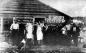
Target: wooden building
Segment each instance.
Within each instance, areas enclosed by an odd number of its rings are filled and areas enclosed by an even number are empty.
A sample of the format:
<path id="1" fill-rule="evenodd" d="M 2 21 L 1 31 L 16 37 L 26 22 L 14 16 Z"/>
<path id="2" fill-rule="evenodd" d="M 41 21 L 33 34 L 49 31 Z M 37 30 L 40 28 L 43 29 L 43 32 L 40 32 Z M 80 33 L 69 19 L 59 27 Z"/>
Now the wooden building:
<path id="1" fill-rule="evenodd" d="M 13 3 L 12 3 L 8 6 L 6 6 L 6 10 L 3 11 L 7 11 L 1 14 L 3 14 L 5 18 L 4 19 L 4 30 L 9 30 L 9 28 L 12 22 L 13 18 L 13 17 L 17 17 L 17 18 L 25 20 L 23 19 L 28 19 L 31 18 L 35 20 L 33 21 L 41 20 L 42 21 L 44 19 L 46 23 L 61 23 L 61 19 L 62 21 L 64 18 L 65 22 L 61 24 L 64 25 L 62 26 L 66 25 L 66 24 L 71 18 L 71 17 L 65 14 L 64 13 L 57 10 L 47 5 L 46 5 L 38 0 L 16 0 L 18 1 L 13 1 Z M 54 20 L 56 21 L 51 21 Z"/>

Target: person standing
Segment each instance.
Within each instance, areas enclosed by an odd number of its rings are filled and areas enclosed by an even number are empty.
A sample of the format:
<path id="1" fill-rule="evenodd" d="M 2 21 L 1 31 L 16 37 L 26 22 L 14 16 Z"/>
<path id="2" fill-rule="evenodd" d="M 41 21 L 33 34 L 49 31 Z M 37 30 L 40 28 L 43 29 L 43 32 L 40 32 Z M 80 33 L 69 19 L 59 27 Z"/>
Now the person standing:
<path id="1" fill-rule="evenodd" d="M 11 37 L 12 39 L 13 45 L 15 44 L 19 44 L 18 43 L 16 40 L 18 39 L 19 29 L 19 24 L 14 20 L 10 27 L 10 29 L 12 33 Z M 14 42 L 14 40 L 15 40 L 15 41 Z"/>
<path id="2" fill-rule="evenodd" d="M 26 33 L 26 38 L 31 39 L 33 39 L 33 32 L 32 34 L 33 30 L 33 26 L 32 23 L 27 23 L 26 25 L 27 35 Z"/>
<path id="3" fill-rule="evenodd" d="M 78 25 L 74 24 L 73 25 L 73 29 L 72 27 L 73 34 L 72 38 L 74 41 L 74 45 L 76 45 L 77 47 L 78 43 L 78 36 L 81 36 L 79 35 L 80 33 L 80 27 Z"/>
<path id="4" fill-rule="evenodd" d="M 41 45 L 43 42 L 43 35 L 42 28 L 43 26 L 40 22 L 37 26 L 37 37 L 38 45 Z"/>
<path id="5" fill-rule="evenodd" d="M 33 28 L 33 33 L 34 37 L 33 35 L 34 39 L 34 45 L 37 45 L 37 33 L 36 35 L 37 29 L 37 23 L 34 23 Z"/>
<path id="6" fill-rule="evenodd" d="M 26 37 L 26 45 L 30 47 L 31 45 L 32 47 L 33 41 L 33 27 L 32 23 L 27 23 L 26 26 L 26 32 L 27 30 Z"/>

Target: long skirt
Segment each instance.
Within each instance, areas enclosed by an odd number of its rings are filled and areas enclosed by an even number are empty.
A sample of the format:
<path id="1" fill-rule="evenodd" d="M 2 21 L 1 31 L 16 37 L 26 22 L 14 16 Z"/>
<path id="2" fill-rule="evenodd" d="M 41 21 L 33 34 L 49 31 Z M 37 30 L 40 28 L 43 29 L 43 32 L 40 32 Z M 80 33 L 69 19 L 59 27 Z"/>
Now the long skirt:
<path id="1" fill-rule="evenodd" d="M 33 34 L 30 32 L 29 31 L 26 35 L 26 38 L 29 39 L 33 39 Z"/>
<path id="2" fill-rule="evenodd" d="M 42 30 L 37 30 L 37 40 L 43 40 L 43 35 Z"/>

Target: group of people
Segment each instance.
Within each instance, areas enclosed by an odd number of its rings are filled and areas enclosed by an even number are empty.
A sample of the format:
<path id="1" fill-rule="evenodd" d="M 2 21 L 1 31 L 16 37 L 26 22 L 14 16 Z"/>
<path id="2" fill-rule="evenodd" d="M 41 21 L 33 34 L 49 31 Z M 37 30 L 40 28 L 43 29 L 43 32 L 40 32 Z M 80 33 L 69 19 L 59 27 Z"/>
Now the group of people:
<path id="1" fill-rule="evenodd" d="M 44 23 L 41 23 L 41 22 L 37 22 L 35 24 L 34 23 L 31 23 L 31 22 L 25 23 L 25 25 L 22 26 L 25 26 L 24 30 L 20 30 L 20 26 L 19 23 L 17 23 L 17 21 L 14 20 L 13 23 L 11 24 L 10 29 L 12 31 L 13 36 L 16 36 L 14 38 L 20 35 L 22 35 L 23 34 L 23 38 L 22 39 L 21 42 L 25 43 L 26 45 L 30 46 L 31 45 L 33 44 L 41 45 L 43 43 L 44 36 L 43 36 L 45 34 L 43 30 L 44 30 L 44 27 L 47 32 L 47 29 L 50 28 L 47 25 L 44 25 Z M 66 35 L 66 37 L 68 37 L 71 40 L 70 42 L 74 43 L 76 46 L 78 42 L 78 36 L 80 36 L 80 26 L 79 25 L 72 22 L 72 23 L 70 23 L 64 26 L 62 29 L 62 34 Z M 20 31 L 23 31 L 23 32 L 20 32 Z M 20 32 L 20 34 L 17 33 Z M 23 29 L 22 27 L 21 29 Z M 55 27 L 54 27 L 55 28 Z M 20 31 L 19 31 L 20 30 Z M 37 40 L 37 41 L 36 40 Z"/>
<path id="2" fill-rule="evenodd" d="M 33 33 L 34 29 L 34 24 L 30 23 L 27 23 L 26 26 L 26 32 L 27 30 L 26 34 L 26 38 L 31 40 L 33 43 L 34 45 L 34 36 L 36 35 L 38 45 L 39 44 L 41 44 L 43 39 L 43 30 L 42 32 L 43 28 L 43 25 L 44 27 L 43 23 L 36 23 L 35 26 L 37 26 L 37 29 L 35 35 Z"/>
<path id="3" fill-rule="evenodd" d="M 21 42 L 27 44 L 28 46 L 33 44 L 35 44 L 35 38 L 33 37 L 36 37 L 37 41 L 38 46 L 39 45 L 42 45 L 43 41 L 43 29 L 44 23 L 36 22 L 38 23 L 34 24 L 30 22 L 25 24 L 25 28 L 23 32 L 18 31 L 20 30 L 19 26 L 20 27 L 19 23 L 16 23 L 18 22 L 14 20 L 10 27 L 10 29 L 12 33 L 13 36 L 11 37 L 15 36 L 17 36 L 13 38 L 15 38 L 22 35 L 22 33 L 25 37 L 23 38 L 22 38 Z M 17 34 L 20 32 L 21 34 Z M 34 27 L 35 26 L 37 27 Z M 35 28 L 36 28 L 36 29 L 35 30 Z M 23 33 L 24 33 L 25 34 L 23 34 Z M 30 45 L 28 45 L 28 44 L 29 44 Z"/>
<path id="4" fill-rule="evenodd" d="M 63 34 L 67 37 L 68 37 L 71 43 L 77 46 L 78 44 L 78 38 L 80 35 L 81 26 L 77 25 L 79 24 L 73 23 L 69 23 L 71 24 L 68 24 L 62 28 L 62 34 Z"/>

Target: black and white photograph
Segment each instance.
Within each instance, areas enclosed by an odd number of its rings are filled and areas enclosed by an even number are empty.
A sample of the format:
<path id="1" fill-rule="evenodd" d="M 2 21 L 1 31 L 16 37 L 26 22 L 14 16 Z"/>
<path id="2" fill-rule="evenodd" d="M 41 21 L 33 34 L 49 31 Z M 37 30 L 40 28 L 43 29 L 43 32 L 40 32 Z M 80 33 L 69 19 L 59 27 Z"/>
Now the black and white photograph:
<path id="1" fill-rule="evenodd" d="M 0 0 L 0 53 L 86 53 L 86 0 Z"/>

